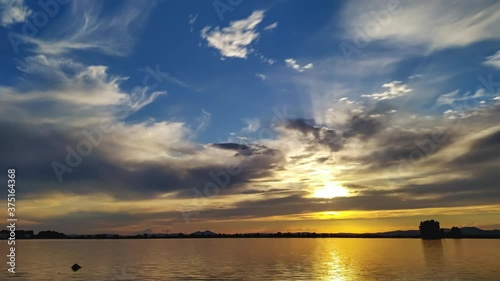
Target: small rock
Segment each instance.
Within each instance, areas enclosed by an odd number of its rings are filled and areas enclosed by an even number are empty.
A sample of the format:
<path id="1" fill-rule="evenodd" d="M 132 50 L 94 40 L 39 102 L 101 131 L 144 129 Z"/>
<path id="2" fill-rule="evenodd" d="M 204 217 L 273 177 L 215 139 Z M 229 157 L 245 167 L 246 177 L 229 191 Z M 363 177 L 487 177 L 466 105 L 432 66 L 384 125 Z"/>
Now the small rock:
<path id="1" fill-rule="evenodd" d="M 77 271 L 82 268 L 82 267 L 75 263 L 71 268 L 72 270 L 76 272 Z"/>

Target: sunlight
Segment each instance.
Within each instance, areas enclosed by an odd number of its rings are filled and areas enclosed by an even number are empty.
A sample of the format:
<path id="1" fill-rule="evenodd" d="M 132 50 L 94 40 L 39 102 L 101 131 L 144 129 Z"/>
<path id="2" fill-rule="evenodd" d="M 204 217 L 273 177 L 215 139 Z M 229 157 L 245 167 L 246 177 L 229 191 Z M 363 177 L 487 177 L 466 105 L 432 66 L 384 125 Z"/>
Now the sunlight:
<path id="1" fill-rule="evenodd" d="M 313 196 L 317 198 L 327 198 L 344 197 L 348 197 L 349 195 L 349 190 L 337 184 L 332 182 L 327 182 L 324 187 L 321 188 L 314 191 L 314 195 Z"/>

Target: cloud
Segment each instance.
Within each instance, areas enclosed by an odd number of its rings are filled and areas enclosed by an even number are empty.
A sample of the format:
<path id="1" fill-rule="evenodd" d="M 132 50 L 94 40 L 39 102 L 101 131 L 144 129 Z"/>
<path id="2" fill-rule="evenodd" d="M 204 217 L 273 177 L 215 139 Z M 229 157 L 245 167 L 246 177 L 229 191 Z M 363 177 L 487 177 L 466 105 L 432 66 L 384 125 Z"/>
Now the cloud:
<path id="1" fill-rule="evenodd" d="M 198 118 L 197 119 L 198 125 L 195 131 L 196 133 L 201 132 L 202 132 L 209 126 L 211 122 L 212 116 L 210 113 L 203 109 L 202 110 L 202 116 Z"/>
<path id="2" fill-rule="evenodd" d="M 500 50 L 493 55 L 488 57 L 487 57 L 485 61 L 484 60 L 484 64 L 492 67 L 498 69 L 500 69 Z"/>
<path id="3" fill-rule="evenodd" d="M 428 1 L 403 1 L 391 6 L 387 1 L 370 1 L 352 2 L 345 6 L 342 17 L 345 22 L 346 38 L 364 37 L 364 39 L 385 41 L 388 45 L 405 46 L 411 46 L 419 48 L 424 52 L 430 52 L 453 47 L 461 47 L 487 40 L 500 40 L 499 22 L 500 16 L 500 2 L 492 0 L 483 0 L 471 2 L 465 0 L 455 1 L 452 9 L 450 9 L 449 3 Z"/>
<path id="4" fill-rule="evenodd" d="M 485 90 L 484 88 L 480 88 L 473 93 L 470 91 L 463 93 L 459 90 L 455 90 L 449 93 L 439 96 L 436 101 L 436 106 L 446 106 L 451 107 L 458 110 L 464 110 L 473 108 L 478 106 L 486 100 L 492 99 L 493 95 Z"/>
<path id="5" fill-rule="evenodd" d="M 24 0 L 0 0 L 0 26 L 4 26 L 6 27 L 13 24 L 18 23 L 24 22 L 32 12 L 24 3 Z"/>
<path id="6" fill-rule="evenodd" d="M 258 118 L 255 118 L 251 119 L 246 119 L 242 120 L 248 125 L 246 127 L 242 129 L 242 132 L 247 133 L 256 133 L 261 127 L 260 121 Z"/>
<path id="7" fill-rule="evenodd" d="M 262 80 L 266 80 L 267 78 L 267 76 L 261 73 L 257 73 L 254 75 Z"/>
<path id="8" fill-rule="evenodd" d="M 412 89 L 408 88 L 408 86 L 404 84 L 400 81 L 393 81 L 389 83 L 387 83 L 382 85 L 383 88 L 387 88 L 387 90 L 383 92 L 379 93 L 375 93 L 370 95 L 362 95 L 362 97 L 368 97 L 373 99 L 374 100 L 388 100 L 397 98 L 406 95 L 412 91 Z"/>
<path id="9" fill-rule="evenodd" d="M 191 14 L 189 16 L 189 20 L 188 22 L 190 26 L 190 32 L 193 32 L 194 30 L 194 28 L 193 27 L 198 18 L 198 14 L 195 15 Z"/>
<path id="10" fill-rule="evenodd" d="M 266 31 L 269 31 L 274 29 L 277 28 L 278 24 L 278 22 L 274 22 L 276 23 L 273 23 L 263 28 L 265 29 L 262 30 Z"/>
<path id="11" fill-rule="evenodd" d="M 308 63 L 307 65 L 302 66 L 298 64 L 296 60 L 292 58 L 284 59 L 287 66 L 297 71 L 298 72 L 302 72 L 305 70 L 311 69 L 313 68 L 313 64 L 312 63 Z"/>
<path id="12" fill-rule="evenodd" d="M 263 62 L 268 64 L 269 65 L 273 65 L 275 62 L 275 60 L 271 58 L 269 58 L 261 54 L 258 54 L 258 51 L 256 54 L 260 59 Z"/>
<path id="13" fill-rule="evenodd" d="M 469 151 L 463 155 L 459 156 L 453 163 L 461 166 L 468 165 L 484 165 L 490 162 L 498 160 L 500 156 L 500 129 L 491 133 L 486 134 L 484 137 L 474 140 L 469 148 Z"/>
<path id="14" fill-rule="evenodd" d="M 216 143 L 209 146 L 219 149 L 235 151 L 238 153 L 234 156 L 240 156 L 263 155 L 272 155 L 272 156 L 281 154 L 277 150 L 268 148 L 264 145 L 254 144 L 248 144 L 228 143 Z"/>
<path id="15" fill-rule="evenodd" d="M 96 50 L 111 55 L 123 56 L 128 54 L 134 45 L 133 34 L 138 31 L 154 6 L 154 1 L 148 2 L 147 5 L 140 5 L 134 1 L 127 1 L 120 4 L 112 14 L 105 14 L 102 10 L 102 3 L 89 1 L 73 1 L 68 13 L 63 14 L 61 21 L 56 27 L 52 27 L 49 32 L 45 32 L 41 35 L 36 37 L 21 35 L 22 40 L 36 46 L 34 51 L 40 54 L 55 55 L 60 55 L 77 50 Z"/>
<path id="16" fill-rule="evenodd" d="M 277 153 L 270 149 L 256 145 L 248 145 L 248 149 L 237 149 L 236 154 L 249 158 L 235 157 L 234 148 L 224 145 L 200 147 L 192 141 L 195 133 L 206 128 L 210 121 L 211 114 L 203 110 L 196 129 L 192 131 L 185 123 L 174 121 L 160 121 L 152 120 L 131 123 L 125 122 L 127 116 L 153 102 L 162 94 L 138 87 L 129 93 L 120 90 L 120 83 L 124 78 L 109 75 L 106 67 L 95 65 L 87 66 L 68 59 L 60 59 L 42 55 L 25 58 L 21 68 L 30 84 L 23 82 L 15 88 L 0 87 L 1 130 L 9 133 L 9 137 L 0 140 L 0 153 L 13 160 L 8 164 L 26 171 L 26 180 L 31 188 L 24 191 L 26 196 L 54 193 L 83 194 L 103 193 L 115 198 L 130 199 L 136 196 L 152 198 L 164 194 L 185 194 L 180 196 L 187 196 L 188 191 L 195 187 L 202 188 L 210 179 L 210 172 L 224 171 L 229 163 L 246 169 L 231 178 L 231 186 L 272 174 L 271 165 L 276 162 Z M 79 151 L 81 143 L 96 143 L 85 148 L 90 154 L 71 156 L 79 164 L 69 165 L 68 158 L 70 151 Z M 55 161 L 70 168 L 62 174 L 63 182 L 59 183 L 53 167 Z M 30 153 L 22 157 L 14 157 L 15 152 L 30 147 Z M 179 153 L 181 157 L 172 157 L 172 152 Z"/>
<path id="17" fill-rule="evenodd" d="M 319 144 L 325 146 L 329 148 L 333 151 L 337 151 L 341 149 L 343 145 L 343 138 L 333 129 L 325 127 L 321 127 L 314 124 L 314 121 L 310 120 L 300 119 L 293 119 L 295 120 L 290 120 L 286 123 L 285 128 L 289 130 L 295 130 L 301 132 L 303 135 L 311 145 Z"/>
<path id="18" fill-rule="evenodd" d="M 209 26 L 207 26 L 201 30 L 201 37 L 207 41 L 209 46 L 218 49 L 222 57 L 246 58 L 249 52 L 250 52 L 249 47 L 259 36 L 257 29 L 258 24 L 260 24 L 264 17 L 264 11 L 258 10 L 252 13 L 248 18 L 231 22 L 229 26 L 221 29 L 218 27 L 213 28 Z"/>

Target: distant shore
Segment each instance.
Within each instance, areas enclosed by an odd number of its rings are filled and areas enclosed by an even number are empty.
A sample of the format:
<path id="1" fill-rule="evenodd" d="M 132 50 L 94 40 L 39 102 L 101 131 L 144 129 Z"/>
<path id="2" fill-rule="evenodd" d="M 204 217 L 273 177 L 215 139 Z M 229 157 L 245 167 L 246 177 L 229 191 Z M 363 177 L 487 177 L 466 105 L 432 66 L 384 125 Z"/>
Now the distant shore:
<path id="1" fill-rule="evenodd" d="M 197 239 L 201 238 L 203 239 L 210 238 L 214 239 L 233 238 L 375 238 L 388 239 L 392 238 L 409 239 L 422 239 L 417 231 L 410 230 L 406 231 L 398 231 L 379 233 L 366 233 L 362 234 L 348 233 L 325 233 L 303 232 L 297 232 L 293 233 L 289 232 L 263 233 L 239 233 L 233 234 L 215 233 L 207 230 L 203 232 L 199 231 L 190 234 L 178 233 L 148 233 L 129 235 L 107 234 L 92 234 L 88 235 L 82 234 L 72 234 L 68 235 L 53 231 L 40 231 L 37 235 L 32 231 L 26 231 L 20 230 L 16 232 L 16 239 Z M 452 237 L 444 237 L 440 239 L 500 239 L 500 230 L 483 230 L 474 228 L 475 234 L 470 234 L 464 233 L 460 238 Z M 6 229 L 0 232 L 0 239 L 7 240 L 8 238 Z"/>

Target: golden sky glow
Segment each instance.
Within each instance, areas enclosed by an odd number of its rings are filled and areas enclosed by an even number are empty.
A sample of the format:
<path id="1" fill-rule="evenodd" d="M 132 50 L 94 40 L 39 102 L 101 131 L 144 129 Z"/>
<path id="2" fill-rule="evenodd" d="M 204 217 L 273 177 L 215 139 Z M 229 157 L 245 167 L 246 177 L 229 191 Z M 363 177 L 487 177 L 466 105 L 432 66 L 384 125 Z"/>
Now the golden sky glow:
<path id="1" fill-rule="evenodd" d="M 319 1 L 300 11 L 282 8 L 294 1 L 279 1 L 265 9 L 249 2 L 224 19 L 216 16 L 210 2 L 201 1 L 199 18 L 183 0 L 172 11 L 165 1 L 125 1 L 108 6 L 104 2 L 72 1 L 37 35 L 24 34 L 22 15 L 0 22 L 3 36 L 0 54 L 0 169 L 16 168 L 19 176 L 18 211 L 21 228 L 81 233 L 188 232 L 207 229 L 217 232 L 313 231 L 318 232 L 371 232 L 416 228 L 421 219 L 440 219 L 443 226 L 476 226 L 488 229 L 500 228 L 500 49 L 500 12 L 494 1 L 477 5 L 459 3 L 452 8 L 440 2 L 406 1 L 405 9 L 369 38 L 366 46 L 356 46 L 358 28 L 374 24 L 366 7 L 385 9 L 384 1 L 341 1 Z M 33 9 L 26 1 L 14 1 L 27 13 Z M 24 39 L 13 44 L 11 35 Z M 175 16 L 165 17 L 165 10 Z M 5 172 L 0 177 L 5 182 Z"/>

